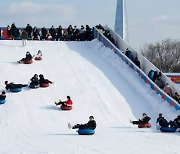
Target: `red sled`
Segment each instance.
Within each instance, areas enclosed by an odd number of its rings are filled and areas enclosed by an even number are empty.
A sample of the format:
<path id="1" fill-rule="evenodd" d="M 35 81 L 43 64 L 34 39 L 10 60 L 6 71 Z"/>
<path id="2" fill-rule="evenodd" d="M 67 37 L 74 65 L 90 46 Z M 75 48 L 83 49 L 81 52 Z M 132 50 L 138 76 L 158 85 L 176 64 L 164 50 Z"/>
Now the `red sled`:
<path id="1" fill-rule="evenodd" d="M 42 83 L 41 85 L 40 83 L 40 87 L 49 87 L 49 83 Z"/>
<path id="2" fill-rule="evenodd" d="M 42 60 L 42 57 L 35 57 L 34 59 L 38 61 Z"/>
<path id="3" fill-rule="evenodd" d="M 141 128 L 150 128 L 151 126 L 151 124 L 149 123 L 145 123 L 147 124 L 139 124 L 138 127 Z"/>
<path id="4" fill-rule="evenodd" d="M 33 62 L 33 60 L 24 60 L 23 63 L 26 64 L 32 64 Z"/>
<path id="5" fill-rule="evenodd" d="M 70 106 L 62 105 L 61 108 L 63 110 L 72 110 L 72 106 Z"/>

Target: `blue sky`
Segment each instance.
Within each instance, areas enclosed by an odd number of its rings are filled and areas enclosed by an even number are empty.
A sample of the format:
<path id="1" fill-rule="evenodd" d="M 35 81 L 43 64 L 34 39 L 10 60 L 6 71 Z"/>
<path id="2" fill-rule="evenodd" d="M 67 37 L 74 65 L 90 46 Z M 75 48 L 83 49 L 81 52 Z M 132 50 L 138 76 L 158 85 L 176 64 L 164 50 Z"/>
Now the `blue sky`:
<path id="1" fill-rule="evenodd" d="M 60 25 L 66 27 L 70 24 L 80 26 L 81 24 L 85 25 L 88 24 L 91 26 L 101 23 L 103 25 L 108 25 L 112 28 L 114 28 L 114 23 L 116 7 L 116 0 L 54 0 L 2 0 L 0 7 L 1 11 L 0 18 L 0 26 L 6 26 L 10 23 L 15 22 L 17 26 L 25 26 L 29 22 L 32 26 L 36 26 L 40 27 L 44 26 L 49 27 L 53 25 L 56 27 Z M 126 0 L 128 21 L 129 37 L 129 41 L 130 45 L 136 49 L 138 49 L 143 46 L 144 43 L 153 43 L 167 38 L 180 39 L 180 1 L 178 0 Z"/>

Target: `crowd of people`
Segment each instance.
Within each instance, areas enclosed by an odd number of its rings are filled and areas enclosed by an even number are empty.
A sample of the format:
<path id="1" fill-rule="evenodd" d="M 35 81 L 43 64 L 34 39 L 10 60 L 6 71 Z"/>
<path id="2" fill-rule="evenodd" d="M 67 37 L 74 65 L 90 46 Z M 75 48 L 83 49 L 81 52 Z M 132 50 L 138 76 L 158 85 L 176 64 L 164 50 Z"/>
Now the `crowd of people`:
<path id="1" fill-rule="evenodd" d="M 16 24 L 14 23 L 13 22 L 11 26 L 8 25 L 7 28 L 7 35 L 13 39 L 18 37 L 22 39 L 23 40 L 28 40 L 26 39 L 33 40 L 44 40 L 63 41 L 89 41 L 93 39 L 93 28 L 89 28 L 91 27 L 88 25 L 84 26 L 83 24 L 79 29 L 75 24 L 75 26 L 69 25 L 68 28 L 62 28 L 62 26 L 58 26 L 56 29 L 52 24 L 51 28 L 47 28 L 44 26 L 41 28 L 37 28 L 36 26 L 32 27 L 29 23 L 25 28 L 17 28 Z M 24 44 L 26 44 L 26 41 L 24 41 Z"/>
<path id="2" fill-rule="evenodd" d="M 32 28 L 31 24 L 27 24 L 26 28 L 19 30 L 16 26 L 14 22 L 10 27 L 8 24 L 7 29 L 8 36 L 13 38 L 17 37 L 21 37 L 23 41 L 23 46 L 27 45 L 26 44 L 26 40 L 28 39 L 37 40 L 43 40 L 66 41 L 85 41 L 85 40 L 89 41 L 93 39 L 93 30 L 87 24 L 85 28 L 82 24 L 81 28 L 77 28 L 77 26 L 72 27 L 74 26 L 70 25 L 67 29 L 63 29 L 60 25 L 58 28 L 54 28 L 54 26 L 53 26 L 49 29 L 42 27 L 41 29 L 36 27 Z M 148 72 L 148 77 L 162 89 L 170 96 L 174 98 L 176 101 L 180 103 L 180 97 L 178 93 L 177 92 L 173 95 L 170 87 L 169 84 L 163 82 L 161 78 L 161 72 L 153 71 L 155 70 L 150 70 L 149 74 Z M 164 118 L 162 114 L 159 114 L 159 116 L 157 119 L 157 123 L 158 123 L 160 127 L 165 127 L 180 128 L 180 115 L 172 121 L 168 121 Z M 30 80 L 30 85 L 32 85 L 38 88 L 41 84 L 46 83 L 52 84 L 53 82 L 49 80 L 44 78 L 43 74 L 37 75 L 39 74 L 35 74 Z M 77 124 L 73 126 L 69 125 L 70 128 L 74 129 L 79 128 L 83 129 L 86 128 L 93 129 L 93 131 L 96 127 L 96 121 L 95 121 L 93 116 L 90 116 L 89 119 L 88 123 L 84 124 Z M 5 86 L 6 90 L 10 90 L 14 88 L 21 88 L 26 87 L 29 85 L 27 84 L 16 84 L 12 82 L 5 81 Z M 114 39 L 111 35 L 109 31 L 104 29 L 102 25 L 98 24 L 100 25 L 95 26 L 102 32 L 104 36 L 108 39 L 115 45 L 116 43 Z M 133 57 L 133 53 L 127 48 L 125 52 L 125 55 L 129 58 L 141 69 L 140 62 L 138 58 L 139 57 Z M 139 121 L 129 121 L 133 124 L 147 124 L 152 119 L 145 113 L 143 113 L 143 118 L 138 120 Z M 55 102 L 55 105 L 68 106 L 72 106 L 73 103 L 70 96 L 67 96 L 67 100 L 63 101 L 59 100 L 58 102 Z M 26 60 L 33 60 L 33 56 L 29 53 L 31 52 L 26 52 L 26 56 L 17 62 L 21 63 Z M 0 100 L 5 100 L 6 98 L 6 94 L 3 90 L 0 96 Z M 42 57 L 42 52 L 39 50 L 37 55 Z"/>
<path id="3" fill-rule="evenodd" d="M 109 30 L 105 30 L 105 28 L 100 24 L 95 26 L 98 30 L 100 30 L 103 35 L 109 40 L 112 42 L 110 43 L 113 43 L 116 47 L 116 43 L 115 40 L 110 33 Z"/>

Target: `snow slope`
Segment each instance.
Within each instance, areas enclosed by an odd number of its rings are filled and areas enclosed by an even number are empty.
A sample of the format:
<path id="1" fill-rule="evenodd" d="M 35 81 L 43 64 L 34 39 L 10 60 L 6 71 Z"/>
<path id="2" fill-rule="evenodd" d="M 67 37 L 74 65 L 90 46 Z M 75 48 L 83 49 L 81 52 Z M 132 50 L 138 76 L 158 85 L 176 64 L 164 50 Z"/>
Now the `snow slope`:
<path id="1" fill-rule="evenodd" d="M 155 122 L 159 112 L 163 113 L 168 120 L 172 119 L 176 117 L 178 113 L 153 92 L 138 76 L 134 71 L 125 64 L 109 49 L 104 47 L 96 40 L 89 42 L 68 42 L 38 41 L 29 41 L 26 47 L 21 47 L 21 41 L 0 41 L 0 91 L 4 90 L 4 81 L 8 81 L 16 83 L 28 83 L 30 78 L 36 73 L 45 75 L 44 76 L 55 83 L 47 88 L 32 89 L 26 88 L 20 93 L 13 93 L 7 92 L 7 100 L 6 104 L 0 106 L 0 154 L 95 154 L 142 154 L 146 153 L 151 154 L 178 154 L 180 150 L 178 143 L 180 143 L 179 133 L 161 133 L 156 130 Z M 94 116 L 97 123 L 97 127 L 95 135 L 91 136 L 78 136 L 75 130 L 69 130 L 66 123 L 71 122 L 72 124 L 81 123 L 86 123 L 90 115 Z M 141 118 L 143 112 L 146 112 L 151 118 L 152 128 L 148 129 L 139 129 L 129 123 L 129 119 L 135 120 Z M 36 54 L 39 49 L 43 52 L 43 61 L 34 61 L 31 65 L 23 64 L 19 64 L 15 62 L 25 56 L 26 51 L 30 51 L 32 54 Z M 54 101 L 60 99 L 65 100 L 67 95 L 70 95 L 74 103 L 72 111 L 63 111 L 54 105 Z"/>

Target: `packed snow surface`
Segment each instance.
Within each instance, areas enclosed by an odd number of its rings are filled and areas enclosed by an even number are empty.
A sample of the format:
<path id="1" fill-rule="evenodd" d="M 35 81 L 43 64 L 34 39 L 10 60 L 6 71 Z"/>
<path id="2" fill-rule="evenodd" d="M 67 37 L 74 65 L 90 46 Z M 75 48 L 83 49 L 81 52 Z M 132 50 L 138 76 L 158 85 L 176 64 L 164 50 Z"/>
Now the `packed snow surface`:
<path id="1" fill-rule="evenodd" d="M 21 46 L 21 41 L 0 41 L 0 91 L 5 90 L 5 86 L 4 81 L 26 84 L 34 74 L 42 74 L 54 83 L 47 88 L 31 89 L 27 87 L 18 93 L 7 92 L 7 99 L 6 103 L 0 106 L 0 154 L 146 154 L 180 154 L 180 133 L 163 133 L 156 130 L 156 120 L 159 113 L 163 113 L 168 120 L 173 119 L 179 114 L 173 107 L 170 107 L 168 103 L 163 101 L 150 87 L 141 80 L 137 74 L 115 54 L 96 40 L 89 42 L 31 41 L 24 47 Z M 97 123 L 97 128 L 94 135 L 90 136 L 81 136 L 77 134 L 76 130 L 68 129 L 67 125 L 69 121 L 71 124 L 82 123 L 86 123 L 90 115 L 94 116 Z M 152 128 L 148 128 L 140 129 L 130 123 L 128 119 L 137 120 L 142 117 L 142 112 L 146 112 L 151 119 Z M 31 64 L 18 64 L 17 61 L 25 56 L 26 51 L 30 51 L 34 56 L 40 49 L 43 54 L 43 61 L 35 61 Z M 74 103 L 72 111 L 63 111 L 53 103 L 59 99 L 66 100 L 67 95 L 71 96 Z"/>

